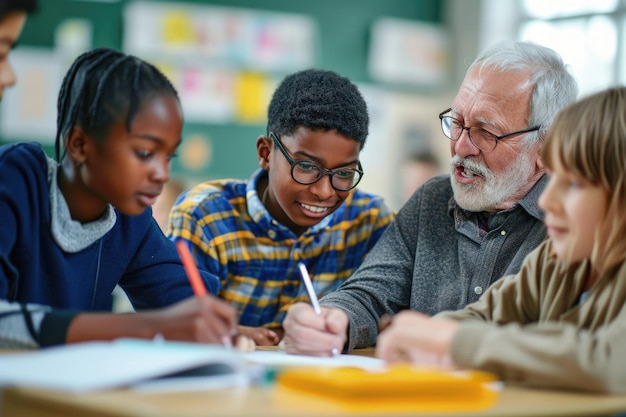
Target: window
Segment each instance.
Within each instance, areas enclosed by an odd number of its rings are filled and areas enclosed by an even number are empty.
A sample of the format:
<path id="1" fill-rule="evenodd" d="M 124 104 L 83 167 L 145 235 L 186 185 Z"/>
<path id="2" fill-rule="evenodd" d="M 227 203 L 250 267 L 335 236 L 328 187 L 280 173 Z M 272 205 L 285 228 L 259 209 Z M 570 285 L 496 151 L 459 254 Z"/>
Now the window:
<path id="1" fill-rule="evenodd" d="M 560 53 L 566 63 L 572 67 L 572 72 L 578 81 L 581 97 L 613 85 L 626 83 L 625 71 L 626 67 L 626 0 L 521 0 L 521 16 L 518 39 L 532 41 L 549 47 Z"/>

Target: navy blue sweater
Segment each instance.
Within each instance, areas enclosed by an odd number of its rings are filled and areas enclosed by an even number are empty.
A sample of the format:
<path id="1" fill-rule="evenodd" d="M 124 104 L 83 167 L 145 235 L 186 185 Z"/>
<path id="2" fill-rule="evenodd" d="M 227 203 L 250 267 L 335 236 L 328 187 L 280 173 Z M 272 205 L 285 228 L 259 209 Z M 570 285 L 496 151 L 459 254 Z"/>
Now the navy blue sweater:
<path id="1" fill-rule="evenodd" d="M 99 240 L 77 253 L 66 253 L 54 240 L 51 231 L 51 213 L 48 180 L 48 164 L 46 156 L 38 144 L 14 144 L 0 147 L 0 301 L 0 345 L 4 331 L 9 333 L 16 330 L 3 328 L 2 318 L 10 316 L 12 311 L 16 311 L 16 304 L 33 303 L 52 307 L 52 311 L 46 313 L 39 329 L 33 327 L 25 308 L 21 306 L 26 326 L 34 339 L 40 346 L 63 343 L 71 318 L 79 311 L 110 311 L 112 306 L 112 292 L 117 283 L 125 290 L 136 310 L 163 307 L 193 295 L 190 285 L 173 243 L 164 236 L 148 209 L 138 216 L 129 216 L 116 211 L 117 218 L 114 227 Z M 218 278 L 202 270 L 203 277 L 210 292 L 216 294 L 219 288 Z"/>

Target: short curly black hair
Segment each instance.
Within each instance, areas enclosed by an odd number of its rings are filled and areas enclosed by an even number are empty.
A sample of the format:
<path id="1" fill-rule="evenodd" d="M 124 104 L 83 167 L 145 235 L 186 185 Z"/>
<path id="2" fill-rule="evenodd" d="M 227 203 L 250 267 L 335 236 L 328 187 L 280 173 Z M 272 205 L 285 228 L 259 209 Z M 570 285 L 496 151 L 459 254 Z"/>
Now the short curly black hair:
<path id="1" fill-rule="evenodd" d="M 282 80 L 273 95 L 268 110 L 268 116 L 267 135 L 271 132 L 279 136 L 293 134 L 298 127 L 304 127 L 314 130 L 335 130 L 342 135 L 357 141 L 363 149 L 368 133 L 369 117 L 366 103 L 358 89 L 350 80 L 332 71 L 319 69 L 307 69 L 287 76 Z"/>

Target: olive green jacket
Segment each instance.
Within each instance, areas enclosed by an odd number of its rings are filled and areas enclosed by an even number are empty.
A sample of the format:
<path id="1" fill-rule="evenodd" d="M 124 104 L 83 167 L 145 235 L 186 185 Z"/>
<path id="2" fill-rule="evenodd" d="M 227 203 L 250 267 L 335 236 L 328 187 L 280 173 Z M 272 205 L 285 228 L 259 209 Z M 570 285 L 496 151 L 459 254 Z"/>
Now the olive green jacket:
<path id="1" fill-rule="evenodd" d="M 497 282 L 484 293 L 480 300 L 456 312 L 444 312 L 435 316 L 463 320 L 452 342 L 452 358 L 457 365 L 495 372 L 508 381 L 516 381 L 535 386 L 602 392 L 626 392 L 626 261 L 599 278 L 584 301 L 579 301 L 590 266 L 588 261 L 568 266 L 551 255 L 551 243 L 547 240 L 527 257 L 520 271 Z"/>

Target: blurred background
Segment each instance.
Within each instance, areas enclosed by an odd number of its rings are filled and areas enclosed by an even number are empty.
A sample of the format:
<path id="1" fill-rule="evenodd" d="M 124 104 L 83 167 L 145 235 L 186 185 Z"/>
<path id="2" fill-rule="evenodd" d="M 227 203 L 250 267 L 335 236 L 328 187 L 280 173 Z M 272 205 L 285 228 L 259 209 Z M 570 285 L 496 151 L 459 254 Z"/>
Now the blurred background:
<path id="1" fill-rule="evenodd" d="M 181 147 L 172 165 L 172 179 L 180 189 L 214 178 L 247 178 L 256 168 L 255 139 L 265 133 L 266 106 L 277 83 L 287 74 L 310 66 L 334 70 L 356 82 L 368 102 L 371 120 L 370 133 L 361 157 L 365 173 L 360 188 L 383 195 L 396 210 L 423 180 L 436 173 L 448 171 L 449 143 L 440 132 L 438 114 L 449 105 L 468 65 L 482 48 L 501 39 L 528 39 L 559 51 L 580 83 L 581 96 L 626 81 L 626 0 L 324 0 L 306 1 L 280 0 L 191 0 L 180 1 L 114 0 L 39 0 L 39 11 L 29 19 L 12 60 L 20 79 L 16 87 L 7 90 L 0 106 L 0 142 L 40 141 L 51 154 L 56 130 L 56 101 L 61 79 L 78 53 L 97 47 L 112 47 L 142 57 L 159 67 L 169 77 L 180 93 L 186 119 Z"/>

